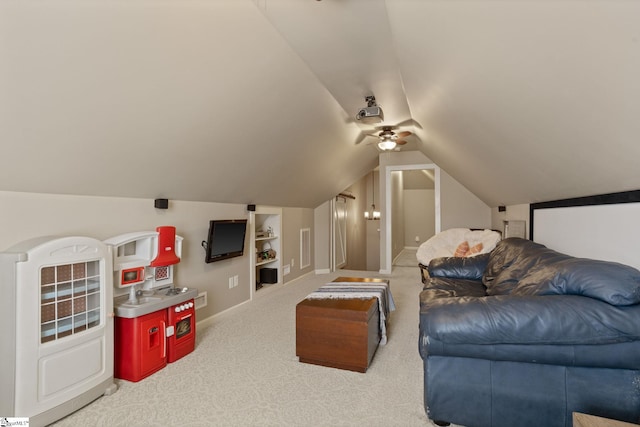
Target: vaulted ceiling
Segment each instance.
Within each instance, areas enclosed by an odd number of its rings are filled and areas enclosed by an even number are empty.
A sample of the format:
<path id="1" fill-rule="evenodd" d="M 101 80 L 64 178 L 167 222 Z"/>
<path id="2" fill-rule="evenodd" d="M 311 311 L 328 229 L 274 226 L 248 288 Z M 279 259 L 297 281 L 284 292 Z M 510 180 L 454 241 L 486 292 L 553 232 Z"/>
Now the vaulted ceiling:
<path id="1" fill-rule="evenodd" d="M 338 193 L 376 166 L 379 154 L 372 137 L 362 137 L 375 129 L 353 118 L 372 93 L 383 110 L 386 123 L 414 133 L 403 150 L 420 150 L 491 207 L 636 189 L 640 188 L 640 143 L 640 2 L 629 0 L 229 0 L 4 0 L 0 5 L 0 190 L 170 199 L 314 207 Z"/>

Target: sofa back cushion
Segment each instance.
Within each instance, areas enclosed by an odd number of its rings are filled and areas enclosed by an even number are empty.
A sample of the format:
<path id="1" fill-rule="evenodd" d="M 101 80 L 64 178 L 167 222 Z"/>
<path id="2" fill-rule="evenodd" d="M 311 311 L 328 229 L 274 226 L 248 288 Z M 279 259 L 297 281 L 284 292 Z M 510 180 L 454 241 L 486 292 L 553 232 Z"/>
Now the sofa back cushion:
<path id="1" fill-rule="evenodd" d="M 499 242 L 491 253 L 482 280 L 487 289 L 488 295 L 509 295 L 521 277 L 525 276 L 526 272 L 538 262 L 538 257 L 543 254 L 543 250 L 547 248 L 543 245 L 525 239 L 517 238 L 508 238 Z"/>
<path id="2" fill-rule="evenodd" d="M 632 267 L 614 262 L 577 258 L 554 251 L 543 245 L 525 239 L 511 238 L 500 242 L 491 254 L 482 280 L 487 289 L 487 295 L 581 295 L 597 299 L 618 306 L 631 305 L 640 303 L 640 271 Z"/>
<path id="3" fill-rule="evenodd" d="M 640 303 L 640 271 L 632 267 L 614 262 L 568 257 L 550 265 L 541 264 L 531 269 L 518 283 L 510 295 L 559 295 L 563 294 L 580 295 L 598 299 L 617 306 L 631 305 Z"/>

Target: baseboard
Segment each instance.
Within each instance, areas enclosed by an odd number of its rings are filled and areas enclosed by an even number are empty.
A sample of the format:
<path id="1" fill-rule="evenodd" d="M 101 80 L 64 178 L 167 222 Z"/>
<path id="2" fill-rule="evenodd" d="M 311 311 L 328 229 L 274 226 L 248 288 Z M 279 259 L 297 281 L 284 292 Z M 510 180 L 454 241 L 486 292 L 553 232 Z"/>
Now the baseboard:
<path id="1" fill-rule="evenodd" d="M 206 318 L 202 320 L 196 322 L 196 328 L 198 329 L 207 327 L 214 323 L 215 319 L 247 303 L 252 301 L 249 299 L 220 312 Z"/>
<path id="2" fill-rule="evenodd" d="M 330 269 L 316 269 L 315 271 L 316 275 L 324 274 L 328 274 L 331 273 Z"/>
<path id="3" fill-rule="evenodd" d="M 313 271 L 308 271 L 310 272 L 304 273 L 304 274 L 292 279 L 293 280 L 288 281 L 284 283 L 284 286 L 286 286 L 302 279 L 314 273 Z"/>
<path id="4" fill-rule="evenodd" d="M 230 312 L 243 305 L 252 301 L 253 300 L 249 299 L 220 312 L 206 318 L 202 320 L 196 322 L 196 328 L 205 328 L 213 324 L 218 317 Z M 302 279 L 309 275 L 313 274 L 315 272 L 311 271 L 282 284 L 278 284 L 278 287 L 273 287 L 274 289 L 281 286 L 287 286 L 296 282 L 297 281 Z"/>

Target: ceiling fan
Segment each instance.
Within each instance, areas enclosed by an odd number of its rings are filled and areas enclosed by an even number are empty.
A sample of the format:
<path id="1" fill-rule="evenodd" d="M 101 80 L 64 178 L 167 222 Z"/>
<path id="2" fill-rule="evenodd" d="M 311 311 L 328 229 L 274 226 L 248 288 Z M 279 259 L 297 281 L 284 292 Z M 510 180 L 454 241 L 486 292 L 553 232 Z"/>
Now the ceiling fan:
<path id="1" fill-rule="evenodd" d="M 367 136 L 377 137 L 379 140 L 377 144 L 378 148 L 383 151 L 388 151 L 396 149 L 400 146 L 404 145 L 408 142 L 404 139 L 413 133 L 409 131 L 395 132 L 393 130 L 398 128 L 395 126 L 382 126 L 377 128 L 380 132 L 370 133 L 365 133 L 358 143 Z"/>
<path id="2" fill-rule="evenodd" d="M 408 142 L 404 139 L 412 134 L 410 131 L 403 131 L 397 133 L 393 131 L 391 126 L 383 126 L 382 131 L 378 133 L 379 142 L 377 147 L 384 151 L 392 150 L 399 146 L 404 145 Z"/>
<path id="3" fill-rule="evenodd" d="M 412 135 L 411 131 L 394 132 L 401 126 L 410 125 L 422 128 L 417 122 L 410 118 L 394 126 L 390 125 L 383 125 L 375 127 L 376 132 L 370 133 L 360 131 L 360 134 L 356 141 L 356 145 L 360 143 L 367 137 L 377 137 L 379 140 L 376 146 L 382 151 L 399 150 L 399 146 L 407 144 L 406 138 Z M 355 117 L 358 122 L 365 124 L 370 124 L 379 123 L 384 121 L 384 115 L 382 109 L 378 105 L 374 95 L 369 95 L 364 98 L 367 103 L 367 107 L 360 108 Z"/>

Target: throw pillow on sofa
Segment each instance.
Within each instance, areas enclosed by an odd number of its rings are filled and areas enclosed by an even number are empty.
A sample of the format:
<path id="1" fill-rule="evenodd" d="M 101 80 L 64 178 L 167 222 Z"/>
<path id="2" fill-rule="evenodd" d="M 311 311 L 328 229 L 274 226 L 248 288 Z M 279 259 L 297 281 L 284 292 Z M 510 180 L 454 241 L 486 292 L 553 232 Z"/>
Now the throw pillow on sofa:
<path id="1" fill-rule="evenodd" d="M 483 249 L 483 245 L 480 241 L 480 243 L 470 247 L 464 256 L 467 257 L 471 257 L 476 255 L 481 254 L 481 253 Z"/>
<path id="2" fill-rule="evenodd" d="M 456 257 L 464 257 L 465 255 L 469 250 L 469 245 L 467 241 L 464 241 L 458 245 L 455 250 L 453 256 Z"/>

